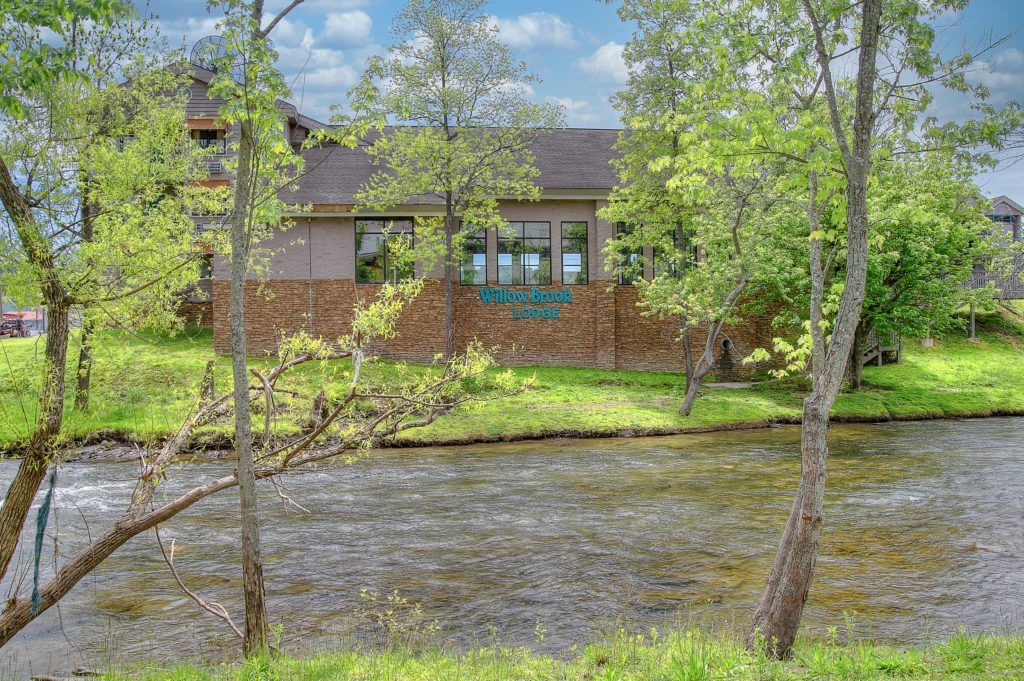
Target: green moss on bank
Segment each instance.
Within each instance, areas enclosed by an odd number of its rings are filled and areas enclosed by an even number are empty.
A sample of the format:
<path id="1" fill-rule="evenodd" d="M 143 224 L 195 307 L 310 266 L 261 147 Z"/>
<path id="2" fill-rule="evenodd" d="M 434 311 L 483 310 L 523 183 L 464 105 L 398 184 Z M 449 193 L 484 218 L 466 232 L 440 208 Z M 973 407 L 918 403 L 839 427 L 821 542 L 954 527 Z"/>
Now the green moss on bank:
<path id="1" fill-rule="evenodd" d="M 745 427 L 798 420 L 806 385 L 798 381 L 763 381 L 750 388 L 706 388 L 690 418 L 676 413 L 683 392 L 682 376 L 671 373 L 614 371 L 557 367 L 515 368 L 518 377 L 537 377 L 530 392 L 499 401 L 465 407 L 427 428 L 405 433 L 405 444 L 448 443 L 567 436 L 641 435 Z M 903 364 L 865 368 L 865 390 L 840 395 L 833 412 L 835 420 L 886 420 L 1024 413 L 1024 322 L 997 315 L 983 320 L 977 343 L 960 336 L 939 339 L 930 350 L 908 339 Z M 193 329 L 174 338 L 153 334 L 107 333 L 96 354 L 91 407 L 85 414 L 67 408 L 67 436 L 76 442 L 111 437 L 140 441 L 159 440 L 174 431 L 193 402 L 194 391 L 208 359 L 216 359 L 217 392 L 230 390 L 229 358 L 213 354 L 211 332 Z M 43 347 L 40 338 L 0 340 L 0 448 L 15 448 L 25 440 L 36 411 L 33 399 Z M 293 372 L 281 385 L 300 394 L 290 401 L 291 412 L 277 422 L 280 430 L 295 430 L 308 413 L 309 398 L 319 390 L 319 372 L 306 365 Z M 382 360 L 365 373 L 371 381 L 394 381 L 399 372 L 420 369 Z M 206 429 L 207 437 L 227 436 L 226 427 Z M 69 354 L 69 371 L 78 357 L 75 343 Z M 254 360 L 255 366 L 270 366 L 270 359 Z"/>
<path id="2" fill-rule="evenodd" d="M 286 657 L 270 660 L 255 660 L 247 664 L 200 667 L 185 665 L 172 668 L 147 668 L 105 676 L 110 681 L 226 681 L 258 679 L 289 681 L 376 680 L 431 681 L 464 679 L 498 681 L 517 679 L 649 681 L 658 680 L 698 681 L 716 679 L 742 681 L 814 679 L 1024 679 L 1024 638 L 957 635 L 939 644 L 918 648 L 901 648 L 865 643 L 842 645 L 823 643 L 797 645 L 792 659 L 782 663 L 747 653 L 737 641 L 691 631 L 662 637 L 621 635 L 608 642 L 589 645 L 577 654 L 560 657 L 536 655 L 525 649 L 485 648 L 464 653 L 383 651 L 327 652 L 300 659 Z"/>

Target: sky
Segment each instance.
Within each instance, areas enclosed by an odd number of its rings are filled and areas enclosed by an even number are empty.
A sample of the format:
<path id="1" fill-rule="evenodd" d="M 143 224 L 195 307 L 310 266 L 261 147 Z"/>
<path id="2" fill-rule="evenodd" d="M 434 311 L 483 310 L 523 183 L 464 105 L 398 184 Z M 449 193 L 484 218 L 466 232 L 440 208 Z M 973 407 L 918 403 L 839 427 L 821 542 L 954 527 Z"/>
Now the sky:
<path id="1" fill-rule="evenodd" d="M 563 104 L 570 127 L 619 128 L 618 116 L 609 103 L 609 97 L 622 87 L 628 76 L 621 57 L 622 46 L 631 37 L 632 27 L 619 21 L 613 4 L 598 0 L 492 0 L 486 7 L 502 39 L 541 81 L 533 85 L 532 95 L 537 101 Z M 290 80 L 295 102 L 305 114 L 327 122 L 332 104 L 344 105 L 346 91 L 357 81 L 369 56 L 383 52 L 391 41 L 390 20 L 405 4 L 405 0 L 305 0 L 272 34 L 280 56 L 279 66 Z M 991 104 L 1000 105 L 1011 99 L 1024 102 L 1024 0 L 974 0 L 962 14 L 943 17 L 938 40 L 939 48 L 950 53 L 989 44 L 995 38 L 1006 37 L 972 69 L 969 78 L 992 89 Z M 190 47 L 200 38 L 215 33 L 216 16 L 207 12 L 205 0 L 149 0 L 149 8 L 172 45 Z M 983 191 L 990 196 L 1005 194 L 1024 204 L 1024 162 L 1003 165 L 996 171 L 976 178 Z M 932 112 L 942 120 L 961 119 L 970 113 L 963 98 L 939 91 Z M 267 12 L 276 12 L 287 0 L 267 0 Z"/>

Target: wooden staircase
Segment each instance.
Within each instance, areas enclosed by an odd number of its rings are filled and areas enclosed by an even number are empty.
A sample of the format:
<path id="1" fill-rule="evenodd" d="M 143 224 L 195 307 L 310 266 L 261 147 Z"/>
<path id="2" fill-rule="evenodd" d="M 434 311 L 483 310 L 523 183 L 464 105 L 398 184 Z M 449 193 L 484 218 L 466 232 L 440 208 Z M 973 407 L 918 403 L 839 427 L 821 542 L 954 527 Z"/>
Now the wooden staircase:
<path id="1" fill-rule="evenodd" d="M 861 356 L 861 367 L 871 363 L 881 366 L 886 363 L 899 363 L 902 351 L 902 338 L 895 332 L 881 339 L 876 331 L 872 331 L 868 338 L 867 342 Z"/>

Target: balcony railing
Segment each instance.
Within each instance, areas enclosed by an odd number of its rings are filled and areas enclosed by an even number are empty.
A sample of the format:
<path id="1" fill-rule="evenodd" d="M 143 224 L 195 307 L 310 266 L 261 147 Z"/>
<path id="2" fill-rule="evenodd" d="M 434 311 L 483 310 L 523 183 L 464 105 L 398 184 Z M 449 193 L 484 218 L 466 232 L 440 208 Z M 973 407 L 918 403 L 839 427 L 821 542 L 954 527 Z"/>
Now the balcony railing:
<path id="1" fill-rule="evenodd" d="M 983 288 L 991 282 L 999 292 L 999 297 L 1003 299 L 1024 299 L 1024 254 L 1016 256 L 1013 261 L 1005 272 L 988 272 L 983 266 L 976 268 L 972 275 L 968 288 L 977 289 Z"/>
<path id="2" fill-rule="evenodd" d="M 192 141 L 200 148 L 206 150 L 212 150 L 212 153 L 216 155 L 224 155 L 226 151 L 226 140 L 222 138 L 218 139 L 196 139 Z"/>

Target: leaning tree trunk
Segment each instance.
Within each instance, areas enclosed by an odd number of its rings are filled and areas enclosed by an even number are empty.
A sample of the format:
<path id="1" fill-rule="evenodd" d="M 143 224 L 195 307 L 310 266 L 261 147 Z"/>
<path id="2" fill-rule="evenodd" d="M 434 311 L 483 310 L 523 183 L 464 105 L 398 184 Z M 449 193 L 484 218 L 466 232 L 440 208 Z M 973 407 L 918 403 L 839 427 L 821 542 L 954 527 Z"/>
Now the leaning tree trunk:
<path id="1" fill-rule="evenodd" d="M 6 575 L 18 543 L 27 514 L 42 482 L 53 453 L 53 444 L 61 428 L 64 408 L 66 361 L 69 330 L 69 303 L 67 293 L 59 277 L 50 251 L 27 202 L 18 189 L 4 160 L 0 156 L 0 200 L 12 221 L 27 258 L 37 271 L 48 322 L 41 383 L 35 425 L 29 439 L 26 455 L 19 461 L 18 468 L 0 507 L 0 581 Z"/>
<path id="2" fill-rule="evenodd" d="M 231 253 L 229 306 L 234 406 L 235 444 L 240 503 L 241 537 L 245 623 L 243 649 L 246 656 L 262 653 L 268 649 L 268 629 L 259 535 L 259 526 L 248 377 L 244 301 L 244 291 L 249 252 L 248 245 L 248 228 L 252 198 L 249 194 L 252 168 L 253 141 L 251 123 L 243 122 L 240 126 L 240 135 L 233 210 L 231 221 Z"/>
<path id="3" fill-rule="evenodd" d="M 802 471 L 799 487 L 761 599 L 753 618 L 747 641 L 749 647 L 757 647 L 763 640 L 769 654 L 781 658 L 789 657 L 797 633 L 813 576 L 823 518 L 823 503 L 826 483 L 827 433 L 830 410 L 841 387 L 865 296 L 867 273 L 867 184 L 874 117 L 873 101 L 882 0 L 863 0 L 860 47 L 854 116 L 852 152 L 848 149 L 830 70 L 831 57 L 809 0 L 804 0 L 804 6 L 814 26 L 816 50 L 829 102 L 830 118 L 846 164 L 847 194 L 847 252 L 845 284 L 831 341 L 823 362 L 822 371 L 811 393 L 804 401 L 801 440 Z"/>
<path id="4" fill-rule="evenodd" d="M 692 363 L 692 356 L 688 331 L 684 335 L 684 350 L 687 367 L 686 389 L 684 399 L 679 409 L 680 415 L 689 416 L 697 398 L 704 378 L 710 371 L 714 364 L 714 350 L 724 324 L 746 286 L 747 282 L 744 277 L 729 294 L 723 304 L 723 309 L 721 318 L 710 325 L 702 354 L 696 363 Z"/>
<path id="5" fill-rule="evenodd" d="M 700 388 L 703 380 L 713 366 L 714 358 L 714 339 L 710 330 L 704 350 L 696 363 L 692 363 L 692 354 L 688 365 L 684 398 L 679 410 L 679 413 L 685 416 L 689 416 L 698 397 Z M 689 348 L 685 354 L 690 355 Z"/>
<path id="6" fill-rule="evenodd" d="M 811 362 L 811 374 L 813 383 L 817 381 L 821 373 L 827 348 L 825 331 L 823 327 L 824 316 L 823 312 L 824 290 L 826 275 L 825 266 L 822 259 L 822 239 L 816 235 L 821 230 L 819 207 L 817 198 L 818 192 L 818 176 L 816 171 L 810 171 L 809 176 L 808 217 L 810 237 L 810 272 L 811 288 L 809 318 L 809 333 L 812 341 Z"/>
<path id="7" fill-rule="evenodd" d="M 40 605 L 34 609 L 30 598 L 13 598 L 0 616 L 0 648 L 7 644 L 14 636 L 37 617 L 61 600 L 72 588 L 106 559 L 133 537 L 165 521 L 210 495 L 234 486 L 238 480 L 233 476 L 227 476 L 207 483 L 190 491 L 174 500 L 142 515 L 125 515 L 109 530 L 61 564 L 52 578 L 40 587 Z"/>
<path id="8" fill-rule="evenodd" d="M 48 305 L 49 319 L 41 388 L 35 427 L 29 441 L 27 454 L 19 461 L 18 468 L 0 507 L 0 577 L 5 575 L 17 545 L 27 514 L 44 478 L 53 454 L 53 443 L 61 428 L 64 404 L 65 382 L 65 367 L 69 332 L 67 308 L 57 309 Z"/>

